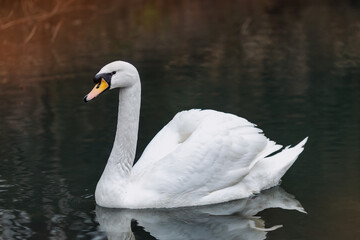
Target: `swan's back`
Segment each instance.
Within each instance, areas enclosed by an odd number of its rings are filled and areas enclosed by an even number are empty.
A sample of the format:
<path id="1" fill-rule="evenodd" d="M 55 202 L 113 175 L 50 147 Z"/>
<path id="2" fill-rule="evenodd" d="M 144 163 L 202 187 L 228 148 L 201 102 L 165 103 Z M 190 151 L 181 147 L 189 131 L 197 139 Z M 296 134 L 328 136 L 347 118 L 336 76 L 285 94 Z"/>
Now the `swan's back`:
<path id="1" fill-rule="evenodd" d="M 174 117 L 152 140 L 148 145 L 133 169 L 133 174 L 138 176 L 142 174 L 146 169 L 165 157 L 176 149 L 183 146 L 187 143 L 186 145 L 195 144 L 192 142 L 188 144 L 187 140 L 196 132 L 199 138 L 205 137 L 209 133 L 209 130 L 216 131 L 219 131 L 213 128 L 227 122 L 232 122 L 239 126 L 245 126 L 252 127 L 256 126 L 245 119 L 232 114 L 223 113 L 212 110 L 191 109 L 191 110 L 179 112 Z M 256 130 L 260 132 L 262 130 L 258 129 Z"/>
<path id="2" fill-rule="evenodd" d="M 134 166 L 127 192 L 126 205 L 135 208 L 160 207 L 174 207 L 210 204 L 246 197 L 265 188 L 270 188 L 266 177 L 271 177 L 271 186 L 276 185 L 282 176 L 295 160 L 302 150 L 301 146 L 297 146 L 298 150 L 285 159 L 275 170 L 268 165 L 266 169 L 258 168 L 268 158 L 264 158 L 282 147 L 264 136 L 261 130 L 245 119 L 233 115 L 210 110 L 190 110 L 178 113 L 155 137 L 148 146 L 139 160 Z M 268 159 L 276 162 L 276 155 Z M 137 196 L 142 196 L 140 200 Z"/>

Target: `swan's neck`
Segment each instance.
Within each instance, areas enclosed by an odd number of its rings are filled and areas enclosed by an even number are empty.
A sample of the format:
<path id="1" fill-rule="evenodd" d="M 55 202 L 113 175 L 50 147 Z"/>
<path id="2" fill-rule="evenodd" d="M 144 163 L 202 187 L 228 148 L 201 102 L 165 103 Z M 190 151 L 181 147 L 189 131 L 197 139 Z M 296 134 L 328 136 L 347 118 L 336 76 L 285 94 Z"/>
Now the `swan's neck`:
<path id="1" fill-rule="evenodd" d="M 119 104 L 117 126 L 116 134 L 115 139 L 111 153 L 107 164 L 115 164 L 121 166 L 124 175 L 128 175 L 131 170 L 135 156 L 137 141 L 138 127 L 139 123 L 140 105 L 140 96 L 141 90 L 140 83 L 138 83 L 128 88 L 124 88 L 119 91 Z"/>
<path id="2" fill-rule="evenodd" d="M 138 82 L 131 87 L 120 89 L 119 95 L 119 104 L 117 126 L 115 139 L 111 153 L 103 173 L 96 188 L 95 197 L 98 204 L 102 206 L 109 206 L 119 202 L 125 195 L 126 187 L 129 180 L 131 171 L 135 156 L 137 141 L 138 128 L 139 122 L 141 90 L 140 82 Z"/>

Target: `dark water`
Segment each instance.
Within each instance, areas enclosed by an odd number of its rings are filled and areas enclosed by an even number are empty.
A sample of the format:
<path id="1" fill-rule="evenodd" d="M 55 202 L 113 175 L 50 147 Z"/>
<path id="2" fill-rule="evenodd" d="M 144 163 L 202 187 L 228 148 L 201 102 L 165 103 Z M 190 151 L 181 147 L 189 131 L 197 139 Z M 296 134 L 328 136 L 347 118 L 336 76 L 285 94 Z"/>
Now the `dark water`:
<path id="1" fill-rule="evenodd" d="M 360 239 L 360 110 L 360 3 L 356 1 L 244 1 L 131 1 L 39 1 L 1 1 L 0 22 L 0 239 L 148 239 L 330 239 Z M 117 92 L 109 92 L 90 104 L 84 104 L 81 99 L 92 87 L 92 77 L 104 64 L 119 59 L 129 61 L 137 67 L 141 75 L 143 87 L 138 156 L 156 132 L 180 110 L 192 108 L 210 108 L 239 115 L 257 124 L 269 137 L 281 144 L 295 144 L 305 137 L 310 136 L 305 150 L 284 177 L 281 186 L 254 198 L 204 209 L 200 208 L 169 211 L 145 211 L 109 210 L 96 207 L 93 193 L 111 148 L 115 132 L 117 101 Z M 309 214 L 283 209 L 301 204 Z M 264 225 L 267 229 L 280 224 L 284 227 L 268 232 L 256 230 Z M 292 206 L 285 207 L 284 199 Z"/>

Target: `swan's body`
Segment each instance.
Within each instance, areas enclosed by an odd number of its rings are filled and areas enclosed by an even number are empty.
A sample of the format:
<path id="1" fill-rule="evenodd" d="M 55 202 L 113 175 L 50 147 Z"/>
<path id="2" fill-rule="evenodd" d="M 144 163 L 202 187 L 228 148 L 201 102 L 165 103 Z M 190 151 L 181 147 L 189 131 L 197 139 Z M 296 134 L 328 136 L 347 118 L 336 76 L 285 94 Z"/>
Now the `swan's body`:
<path id="1" fill-rule="evenodd" d="M 135 155 L 138 127 L 141 89 L 139 76 L 136 69 L 129 63 L 118 61 L 104 66 L 93 80 L 99 85 L 84 99 L 89 101 L 103 91 L 109 88 L 120 87 L 118 122 L 114 145 L 105 169 L 96 187 L 95 197 L 97 204 L 104 207 L 121 208 L 165 208 L 202 205 L 224 202 L 247 197 L 262 190 L 277 185 L 281 178 L 303 150 L 306 139 L 294 147 L 285 149 L 274 155 L 266 157 L 270 154 L 278 150 L 282 147 L 264 136 L 261 130 L 247 120 L 234 115 L 210 110 L 191 110 L 178 113 L 154 138 L 149 144 L 136 164 L 132 167 Z"/>

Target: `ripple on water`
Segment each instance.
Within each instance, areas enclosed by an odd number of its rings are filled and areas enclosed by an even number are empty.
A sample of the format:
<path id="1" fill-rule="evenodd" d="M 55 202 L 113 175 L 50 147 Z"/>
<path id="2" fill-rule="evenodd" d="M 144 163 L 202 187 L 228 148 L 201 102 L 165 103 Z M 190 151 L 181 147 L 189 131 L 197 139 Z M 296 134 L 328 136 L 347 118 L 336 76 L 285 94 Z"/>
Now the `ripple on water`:
<path id="1" fill-rule="evenodd" d="M 26 239 L 32 236 L 34 233 L 28 225 L 31 221 L 29 215 L 26 211 L 15 209 L 0 209 L 0 232 L 3 234 L 0 236 L 4 239 Z"/>
<path id="2" fill-rule="evenodd" d="M 7 190 L 12 187 L 14 186 L 10 184 L 6 184 L 7 181 L 3 179 L 0 179 L 0 193 L 3 192 L 9 191 Z"/>

